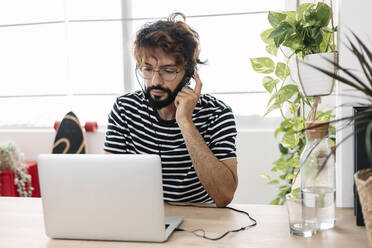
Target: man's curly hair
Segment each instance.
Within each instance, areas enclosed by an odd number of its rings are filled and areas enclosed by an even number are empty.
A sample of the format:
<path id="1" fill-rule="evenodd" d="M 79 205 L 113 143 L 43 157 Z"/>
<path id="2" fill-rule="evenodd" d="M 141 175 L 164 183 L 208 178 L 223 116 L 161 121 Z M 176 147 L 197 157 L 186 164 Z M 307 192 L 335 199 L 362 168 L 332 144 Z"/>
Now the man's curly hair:
<path id="1" fill-rule="evenodd" d="M 136 39 L 134 43 L 134 55 L 138 67 L 142 67 L 145 61 L 144 61 L 149 55 L 148 53 L 157 48 L 161 49 L 166 53 L 175 58 L 177 66 L 183 66 L 186 70 L 190 68 L 195 68 L 197 64 L 205 64 L 199 60 L 200 49 L 199 44 L 199 37 L 198 33 L 189 27 L 185 22 L 186 18 L 184 14 L 180 13 L 173 13 L 165 20 L 159 20 L 155 22 L 151 22 L 147 23 L 137 32 Z M 177 21 L 177 17 L 182 17 L 184 21 Z"/>

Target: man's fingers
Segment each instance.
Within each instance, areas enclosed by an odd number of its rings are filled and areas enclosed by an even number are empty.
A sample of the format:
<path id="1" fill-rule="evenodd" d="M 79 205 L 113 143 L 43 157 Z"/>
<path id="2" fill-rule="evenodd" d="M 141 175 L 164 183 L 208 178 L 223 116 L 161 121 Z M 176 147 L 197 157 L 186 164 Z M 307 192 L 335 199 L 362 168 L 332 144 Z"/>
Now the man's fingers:
<path id="1" fill-rule="evenodd" d="M 179 98 L 177 95 L 174 102 L 176 108 L 178 108 L 179 104 Z"/>
<path id="2" fill-rule="evenodd" d="M 194 91 L 196 93 L 199 95 L 201 94 L 202 84 L 202 83 L 199 76 L 197 72 L 195 70 L 194 75 L 194 77 L 196 84 Z"/>
<path id="3" fill-rule="evenodd" d="M 178 91 L 177 97 L 184 97 L 189 95 L 189 93 L 187 92 L 180 91 L 179 93 Z"/>
<path id="4" fill-rule="evenodd" d="M 190 93 L 194 92 L 191 88 L 187 87 L 183 87 L 181 91 L 180 92 Z"/>

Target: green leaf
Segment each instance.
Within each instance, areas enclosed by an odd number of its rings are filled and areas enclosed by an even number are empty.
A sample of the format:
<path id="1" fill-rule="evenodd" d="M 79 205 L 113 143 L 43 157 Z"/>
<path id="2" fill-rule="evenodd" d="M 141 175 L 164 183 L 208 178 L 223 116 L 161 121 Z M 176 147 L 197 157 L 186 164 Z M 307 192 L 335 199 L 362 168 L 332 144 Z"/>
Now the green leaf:
<path id="1" fill-rule="evenodd" d="M 275 79 L 269 76 L 265 76 L 263 79 L 263 85 L 266 90 L 270 93 L 272 93 L 273 89 L 275 88 L 275 86 L 279 81 L 277 78 L 275 81 Z"/>
<path id="2" fill-rule="evenodd" d="M 270 205 L 279 205 L 280 198 L 276 198 L 270 202 Z"/>
<path id="3" fill-rule="evenodd" d="M 256 72 L 261 73 L 268 74 L 273 72 L 275 68 L 275 64 L 273 60 L 267 57 L 260 57 L 256 58 L 250 58 L 251 63 L 252 67 Z"/>
<path id="4" fill-rule="evenodd" d="M 274 42 L 273 44 L 267 45 L 266 48 L 265 48 L 268 53 L 274 56 L 277 56 L 278 49 L 275 45 Z"/>
<path id="5" fill-rule="evenodd" d="M 259 175 L 261 176 L 261 177 L 265 179 L 270 180 L 271 179 L 269 175 L 263 173 Z"/>
<path id="6" fill-rule="evenodd" d="M 289 68 L 285 63 L 279 62 L 278 61 L 275 71 L 275 75 L 284 81 L 290 74 L 290 72 Z"/>
<path id="7" fill-rule="evenodd" d="M 331 18 L 332 12 L 331 14 L 331 9 L 327 4 L 319 2 L 315 8 L 314 7 L 305 9 L 303 13 L 303 23 L 304 27 L 314 27 L 318 28 L 325 27 L 329 24 Z"/>
<path id="8" fill-rule="evenodd" d="M 264 43 L 269 45 L 274 43 L 273 39 L 268 39 L 268 37 L 270 34 L 274 29 L 275 28 L 272 28 L 268 29 L 261 33 L 260 36 L 261 38 Z"/>
<path id="9" fill-rule="evenodd" d="M 330 135 L 333 135 L 334 136 L 336 132 L 336 129 L 334 125 L 330 125 L 329 127 L 329 131 Z"/>
<path id="10" fill-rule="evenodd" d="M 268 107 L 272 102 L 272 101 L 276 99 L 276 94 L 277 96 L 278 92 L 274 92 L 276 93 L 272 94 L 267 104 Z"/>
<path id="11" fill-rule="evenodd" d="M 293 84 L 289 84 L 284 86 L 276 93 L 275 94 L 275 105 L 280 105 L 287 101 L 291 98 L 297 93 L 298 93 L 298 86 Z"/>
<path id="12" fill-rule="evenodd" d="M 286 185 L 283 185 L 279 187 L 279 190 L 282 191 L 286 192 L 290 190 L 290 186 Z"/>
<path id="13" fill-rule="evenodd" d="M 274 40 L 275 46 L 279 48 L 280 45 L 284 42 L 285 38 L 284 34 L 283 36 L 281 36 L 274 38 Z"/>
<path id="14" fill-rule="evenodd" d="M 288 161 L 283 158 L 279 158 L 281 159 L 276 160 L 274 163 L 275 166 L 270 170 L 274 172 L 280 171 L 285 172 L 290 168 L 290 163 L 289 165 Z"/>
<path id="15" fill-rule="evenodd" d="M 305 120 L 304 117 L 296 117 L 296 126 L 295 126 L 297 131 L 303 130 L 305 128 L 304 124 Z"/>
<path id="16" fill-rule="evenodd" d="M 300 193 L 301 192 L 301 188 L 299 187 L 296 188 L 291 190 L 293 191 L 290 192 L 295 193 Z"/>
<path id="17" fill-rule="evenodd" d="M 298 168 L 300 167 L 300 157 L 297 155 L 293 157 L 289 160 L 288 159 L 288 163 L 289 167 Z"/>
<path id="18" fill-rule="evenodd" d="M 293 174 L 288 174 L 287 176 L 286 174 L 285 180 L 290 180 L 295 178 L 296 176 Z"/>
<path id="19" fill-rule="evenodd" d="M 283 186 L 283 190 L 279 190 L 281 191 L 279 195 L 278 193 L 278 196 L 283 197 L 285 197 L 286 194 L 290 192 L 290 187 L 288 186 L 287 185 L 285 189 Z"/>
<path id="20" fill-rule="evenodd" d="M 328 140 L 329 147 L 335 147 L 336 144 L 334 140 L 330 138 Z"/>
<path id="21" fill-rule="evenodd" d="M 289 109 L 291 114 L 295 116 L 296 116 L 299 109 L 300 105 L 295 103 L 291 103 Z"/>
<path id="22" fill-rule="evenodd" d="M 288 154 L 288 148 L 285 148 L 280 142 L 279 145 L 278 144 L 280 152 L 283 154 Z"/>
<path id="23" fill-rule="evenodd" d="M 281 128 L 277 128 L 274 133 L 274 137 L 278 137 L 276 136 L 281 132 L 283 132 L 283 129 Z"/>
<path id="24" fill-rule="evenodd" d="M 272 31 L 268 37 L 268 39 L 273 39 L 279 37 L 285 37 L 286 34 L 289 34 L 294 31 L 294 29 L 292 25 L 290 23 L 286 22 L 282 22 L 281 24 Z"/>
<path id="25" fill-rule="evenodd" d="M 295 35 L 293 35 L 289 37 L 283 42 L 283 46 L 290 48 L 294 53 L 296 50 L 300 50 L 303 49 L 304 45 L 303 40 Z"/>
<path id="26" fill-rule="evenodd" d="M 284 147 L 289 148 L 294 148 L 299 142 L 299 138 L 297 133 L 287 133 L 283 135 L 282 142 L 281 142 Z"/>
<path id="27" fill-rule="evenodd" d="M 318 2 L 317 6 L 315 10 L 316 14 L 316 19 L 318 20 L 317 25 L 324 27 L 328 26 L 329 23 L 331 18 L 332 13 L 331 9 L 328 5 L 324 3 Z"/>
<path id="28" fill-rule="evenodd" d="M 331 121 L 330 120 L 332 116 L 332 110 L 330 110 L 325 112 L 321 111 L 318 111 L 317 116 L 317 120 L 327 121 Z"/>
<path id="29" fill-rule="evenodd" d="M 296 11 L 283 11 L 285 12 L 281 12 L 286 15 L 286 18 L 287 19 L 283 20 L 293 25 L 296 23 Z"/>
<path id="30" fill-rule="evenodd" d="M 269 11 L 268 18 L 269 22 L 274 28 L 278 26 L 282 21 L 286 19 L 287 16 L 284 14 L 277 12 Z"/>
<path id="31" fill-rule="evenodd" d="M 298 20 L 299 21 L 304 19 L 304 15 L 307 11 L 315 6 L 315 4 L 309 3 L 303 3 L 305 4 L 301 4 L 297 9 L 296 14 L 296 20 Z"/>
<path id="32" fill-rule="evenodd" d="M 275 179 L 273 181 L 272 179 L 269 183 L 268 181 L 268 184 L 279 184 L 279 180 Z"/>
<path id="33" fill-rule="evenodd" d="M 294 156 L 296 155 L 293 153 L 289 153 L 284 155 L 282 153 L 281 158 L 281 159 L 286 161 L 288 164 L 288 161 Z M 288 170 L 290 166 L 289 167 L 289 163 L 288 166 Z"/>
<path id="34" fill-rule="evenodd" d="M 287 101 L 288 100 L 298 92 L 298 88 L 296 85 L 292 84 L 288 84 L 288 85 L 281 87 L 278 92 L 274 93 L 270 98 L 267 104 L 268 107 L 275 98 L 275 103 L 276 105 L 280 105 Z"/>
<path id="35" fill-rule="evenodd" d="M 273 104 L 273 105 L 269 107 L 266 111 L 264 115 L 265 116 L 274 110 L 280 108 L 280 105 Z"/>
<path id="36" fill-rule="evenodd" d="M 292 118 L 288 118 L 286 119 L 283 121 L 282 121 L 280 125 L 283 130 L 292 129 L 292 128 L 294 124 L 294 122 Z"/>

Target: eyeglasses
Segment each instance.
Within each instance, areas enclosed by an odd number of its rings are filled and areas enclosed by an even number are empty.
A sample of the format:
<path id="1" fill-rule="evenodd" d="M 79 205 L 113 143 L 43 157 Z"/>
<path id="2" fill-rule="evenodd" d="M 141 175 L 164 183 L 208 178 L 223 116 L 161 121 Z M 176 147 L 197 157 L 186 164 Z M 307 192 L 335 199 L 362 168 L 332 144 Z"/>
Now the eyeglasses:
<path id="1" fill-rule="evenodd" d="M 177 76 L 177 75 L 180 71 L 173 69 L 166 68 L 158 70 L 154 70 L 153 68 L 149 67 L 141 67 L 143 68 L 138 68 L 139 75 L 143 78 L 148 80 L 153 78 L 156 72 L 158 72 L 162 80 L 167 81 L 173 81 Z"/>

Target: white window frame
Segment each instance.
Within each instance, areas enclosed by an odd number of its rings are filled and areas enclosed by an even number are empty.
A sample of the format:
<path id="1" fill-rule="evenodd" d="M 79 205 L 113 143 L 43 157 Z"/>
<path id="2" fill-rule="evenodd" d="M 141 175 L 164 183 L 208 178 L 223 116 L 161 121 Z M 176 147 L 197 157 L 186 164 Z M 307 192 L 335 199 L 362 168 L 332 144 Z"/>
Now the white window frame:
<path id="1" fill-rule="evenodd" d="M 47 22 L 14 24 L 4 25 L 0 25 L 0 28 L 4 26 L 38 25 L 44 25 L 57 23 L 76 22 L 97 22 L 102 21 L 106 22 L 111 21 L 122 21 L 123 45 L 123 61 L 124 83 L 123 81 L 124 92 L 129 92 L 134 89 L 136 80 L 133 71 L 134 66 L 132 63 L 132 54 L 130 50 L 127 46 L 131 41 L 129 38 L 133 32 L 130 25 L 128 23 L 135 20 L 146 20 L 153 21 L 162 17 L 135 18 L 131 18 L 131 1 L 121 1 L 121 19 L 109 19 L 87 20 L 62 20 Z M 264 125 L 264 128 L 268 128 L 273 129 L 277 124 L 280 118 L 276 117 L 268 117 L 244 115 L 245 116 L 237 116 L 239 121 L 244 128 L 262 128 L 263 119 L 269 119 L 268 123 L 276 123 L 272 124 Z M 0 98 L 14 98 L 21 97 L 19 98 L 32 97 L 68 97 L 69 95 L 74 96 L 118 96 L 122 94 L 116 93 L 112 93 L 97 94 L 83 93 L 59 94 L 50 94 L 14 95 L 0 96 Z M 252 12 L 231 13 L 202 15 L 197 15 L 187 16 L 187 18 L 210 17 L 217 16 L 263 14 L 264 13 L 268 13 L 268 11 L 256 11 Z M 216 96 L 230 94 L 246 95 L 255 94 L 269 94 L 263 90 L 257 90 L 255 91 L 244 91 L 222 92 L 207 92 Z M 15 128 L 29 128 L 20 126 Z"/>

